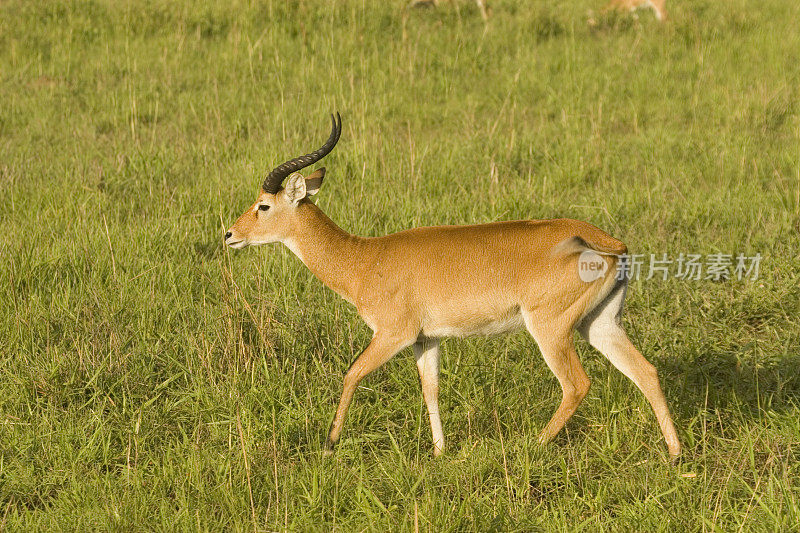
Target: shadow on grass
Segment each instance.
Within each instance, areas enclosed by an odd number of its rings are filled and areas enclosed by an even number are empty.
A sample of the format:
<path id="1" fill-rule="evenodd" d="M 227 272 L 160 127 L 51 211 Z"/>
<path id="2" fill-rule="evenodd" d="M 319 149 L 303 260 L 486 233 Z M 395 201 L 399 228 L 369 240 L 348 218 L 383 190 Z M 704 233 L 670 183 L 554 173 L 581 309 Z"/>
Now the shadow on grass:
<path id="1" fill-rule="evenodd" d="M 783 354 L 768 358 L 744 355 L 740 353 L 720 353 L 710 352 L 699 354 L 694 359 L 688 360 L 673 358 L 660 363 L 659 368 L 664 374 L 673 376 L 671 387 L 675 390 L 682 385 L 678 400 L 672 402 L 673 408 L 684 417 L 694 417 L 701 408 L 719 410 L 734 408 L 745 416 L 759 419 L 765 411 L 786 412 L 797 408 L 800 402 L 800 354 Z"/>

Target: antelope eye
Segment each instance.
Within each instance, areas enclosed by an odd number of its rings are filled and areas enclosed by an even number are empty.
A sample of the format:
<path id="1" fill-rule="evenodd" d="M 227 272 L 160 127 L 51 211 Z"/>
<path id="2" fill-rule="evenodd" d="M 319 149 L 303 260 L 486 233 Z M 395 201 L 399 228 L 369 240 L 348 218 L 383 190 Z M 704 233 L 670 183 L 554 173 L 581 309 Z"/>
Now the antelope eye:
<path id="1" fill-rule="evenodd" d="M 258 206 L 258 209 L 261 211 L 267 211 L 270 207 L 271 206 L 264 204 L 262 204 Z"/>

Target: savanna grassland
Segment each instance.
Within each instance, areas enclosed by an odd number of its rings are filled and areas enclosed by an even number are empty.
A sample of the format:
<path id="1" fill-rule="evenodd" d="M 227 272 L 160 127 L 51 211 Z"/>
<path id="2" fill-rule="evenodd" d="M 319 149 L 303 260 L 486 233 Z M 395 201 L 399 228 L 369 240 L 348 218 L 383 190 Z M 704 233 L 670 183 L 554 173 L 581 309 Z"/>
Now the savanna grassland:
<path id="1" fill-rule="evenodd" d="M 660 26 L 649 12 L 586 21 L 602 0 L 495 0 L 488 25 L 470 0 L 445 1 L 438 8 L 408 10 L 404 1 L 127 2 L 7 0 L 0 2 L 0 509 L 0 530 L 336 530 L 791 531 L 800 519 L 800 3 L 781 0 L 669 1 L 670 22 Z M 436 460 L 413 357 L 408 349 L 361 384 L 335 457 L 320 454 L 345 370 L 371 337 L 352 307 L 323 286 L 281 245 L 235 251 L 222 248 L 222 233 L 255 197 L 264 174 L 282 161 L 315 148 L 326 138 L 333 110 L 344 116 L 343 139 L 324 163 L 329 171 L 316 203 L 349 232 L 374 236 L 414 226 L 570 216 L 592 222 L 643 254 L 762 254 L 758 280 L 633 280 L 624 321 L 632 339 L 657 368 L 685 450 L 679 465 L 671 466 L 651 409 L 635 386 L 581 339 L 577 349 L 593 382 L 589 395 L 555 443 L 542 447 L 535 440 L 561 399 L 559 386 L 527 334 L 445 341 L 440 396 L 448 452 Z"/>

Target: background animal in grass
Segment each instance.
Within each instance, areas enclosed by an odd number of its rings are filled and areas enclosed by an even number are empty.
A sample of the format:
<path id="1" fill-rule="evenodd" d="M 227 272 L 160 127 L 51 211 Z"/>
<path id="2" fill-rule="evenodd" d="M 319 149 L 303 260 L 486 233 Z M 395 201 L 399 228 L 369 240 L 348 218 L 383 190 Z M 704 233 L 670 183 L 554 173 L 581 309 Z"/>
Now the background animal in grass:
<path id="1" fill-rule="evenodd" d="M 655 14 L 656 19 L 660 21 L 666 20 L 665 0 L 610 0 L 608 4 L 601 10 L 601 14 L 614 10 L 628 12 L 632 13 L 640 9 L 652 8 Z M 476 0 L 476 4 L 484 20 L 488 20 L 490 13 L 486 0 Z M 409 5 L 411 7 L 434 6 L 439 4 L 440 0 L 413 0 Z"/>

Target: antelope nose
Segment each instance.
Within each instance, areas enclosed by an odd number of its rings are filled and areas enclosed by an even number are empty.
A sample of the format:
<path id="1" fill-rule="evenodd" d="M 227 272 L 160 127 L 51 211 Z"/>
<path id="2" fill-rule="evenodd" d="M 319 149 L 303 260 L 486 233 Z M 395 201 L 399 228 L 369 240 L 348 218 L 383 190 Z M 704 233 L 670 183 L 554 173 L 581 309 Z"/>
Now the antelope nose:
<path id="1" fill-rule="evenodd" d="M 224 236 L 225 240 L 229 239 L 232 235 L 232 233 L 231 231 L 227 231 Z"/>

